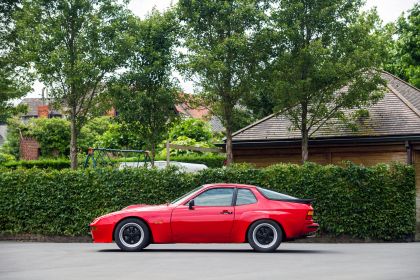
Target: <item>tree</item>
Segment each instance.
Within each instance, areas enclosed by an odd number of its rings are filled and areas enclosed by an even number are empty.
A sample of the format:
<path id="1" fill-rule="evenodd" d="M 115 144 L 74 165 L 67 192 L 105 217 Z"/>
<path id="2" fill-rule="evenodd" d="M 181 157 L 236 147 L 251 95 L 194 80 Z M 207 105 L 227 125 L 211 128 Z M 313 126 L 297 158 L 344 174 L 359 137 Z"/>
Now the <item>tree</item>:
<path id="1" fill-rule="evenodd" d="M 381 46 L 384 38 L 380 31 L 379 19 L 374 11 L 361 14 L 359 10 L 363 1 L 355 0 L 277 0 L 271 13 L 271 24 L 274 32 L 279 34 L 279 39 L 275 47 L 282 50 L 273 60 L 272 66 L 273 71 L 272 80 L 274 93 L 277 103 L 276 111 L 287 116 L 291 121 L 293 128 L 300 130 L 302 139 L 302 162 L 308 160 L 308 141 L 311 136 L 332 119 L 345 117 L 344 110 L 352 108 L 360 108 L 376 101 L 381 97 L 381 86 L 384 82 L 376 68 L 380 66 L 384 55 L 384 50 Z"/>
<path id="2" fill-rule="evenodd" d="M 178 25 L 171 10 L 161 15 L 158 11 L 153 11 L 149 17 L 142 21 L 138 20 L 133 51 L 133 56 L 129 58 L 128 71 L 112 84 L 111 91 L 118 113 L 118 118 L 121 123 L 137 134 L 139 139 L 144 141 L 151 152 L 151 160 L 153 166 L 157 146 L 167 135 L 172 123 L 176 118 L 175 104 L 177 99 L 178 91 L 171 76 L 175 57 L 174 53 L 177 42 Z"/>
<path id="3" fill-rule="evenodd" d="M 173 141 L 182 136 L 199 141 L 211 141 L 212 137 L 212 132 L 210 127 L 207 123 L 202 120 L 191 118 L 183 120 L 177 124 L 173 127 L 171 129 L 169 133 L 169 140 Z"/>
<path id="4" fill-rule="evenodd" d="M 24 96 L 30 89 L 28 82 L 27 75 L 18 72 L 24 72 L 19 67 L 19 57 L 15 52 L 17 42 L 15 36 L 15 23 L 13 17 L 13 13 L 19 10 L 20 0 L 6 0 L 0 2 L 0 123 L 5 122 L 9 117 L 26 109 L 22 107 L 15 107 L 9 101 Z"/>
<path id="5" fill-rule="evenodd" d="M 255 40 L 261 21 L 264 17 L 264 8 L 263 1 L 253 0 L 223 0 L 217 1 L 179 0 L 178 5 L 178 13 L 184 27 L 183 31 L 185 46 L 187 50 L 186 56 L 185 71 L 189 77 L 196 78 L 201 89 L 203 98 L 213 113 L 221 119 L 226 131 L 226 142 L 227 164 L 231 164 L 233 160 L 232 147 L 232 134 L 234 130 L 235 109 L 242 97 L 252 89 L 252 77 L 257 65 L 258 49 Z"/>
<path id="6" fill-rule="evenodd" d="M 420 4 L 417 3 L 409 12 L 406 18 L 403 13 L 396 23 L 395 28 L 395 34 L 398 38 L 393 42 L 391 49 L 391 57 L 389 62 L 385 65 L 385 69 L 414 85 L 418 88 L 420 88 Z"/>
<path id="7" fill-rule="evenodd" d="M 57 0 L 53 1 L 37 0 L 24 0 L 22 11 L 18 16 L 17 25 L 19 38 L 24 44 L 24 51 L 26 59 L 32 62 L 39 79 L 49 88 L 51 96 L 64 104 L 70 119 L 71 127 L 70 156 L 72 169 L 77 168 L 77 140 L 81 129 L 89 117 L 89 112 L 94 106 L 95 97 L 102 91 L 105 78 L 122 66 L 126 60 L 131 41 L 130 30 L 133 17 L 126 8 L 116 0 Z"/>
<path id="8" fill-rule="evenodd" d="M 70 126 L 69 121 L 61 118 L 34 118 L 33 120 L 32 118 L 28 124 L 29 131 L 24 134 L 37 140 L 40 146 L 42 156 L 47 157 L 52 157 L 65 156 L 69 154 Z"/>

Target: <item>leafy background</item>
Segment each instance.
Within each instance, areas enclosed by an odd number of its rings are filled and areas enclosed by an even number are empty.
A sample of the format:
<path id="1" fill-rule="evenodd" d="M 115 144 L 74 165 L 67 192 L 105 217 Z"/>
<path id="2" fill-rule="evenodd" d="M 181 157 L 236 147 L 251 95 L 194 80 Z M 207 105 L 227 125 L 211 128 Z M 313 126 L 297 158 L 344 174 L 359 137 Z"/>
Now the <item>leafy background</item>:
<path id="1" fill-rule="evenodd" d="M 49 235 L 82 236 L 88 233 L 88 224 L 97 216 L 120 209 L 131 204 L 160 204 L 171 200 L 202 184 L 219 182 L 246 183 L 265 187 L 301 198 L 314 198 L 315 220 L 320 223 L 320 235 L 344 236 L 373 240 L 408 240 L 412 238 L 415 230 L 415 186 L 414 171 L 412 167 L 400 164 L 387 165 L 381 164 L 370 168 L 349 164 L 343 167 L 330 165 L 324 166 L 308 163 L 303 165 L 280 164 L 263 169 L 257 169 L 247 165 L 237 165 L 227 168 L 208 169 L 196 174 L 179 173 L 173 169 L 158 170 L 140 169 L 115 170 L 111 169 L 90 169 L 73 171 L 68 169 L 58 170 L 22 169 L 0 172 L 0 232 L 10 234 L 24 233 Z"/>

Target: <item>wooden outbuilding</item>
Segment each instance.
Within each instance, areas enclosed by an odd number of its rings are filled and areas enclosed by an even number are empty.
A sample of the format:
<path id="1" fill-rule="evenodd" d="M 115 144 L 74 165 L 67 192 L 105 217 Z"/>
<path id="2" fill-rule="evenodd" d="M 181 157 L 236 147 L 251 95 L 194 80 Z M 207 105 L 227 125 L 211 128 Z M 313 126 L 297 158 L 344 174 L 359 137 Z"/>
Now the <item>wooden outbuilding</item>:
<path id="1" fill-rule="evenodd" d="M 383 98 L 375 104 L 367 108 L 370 116 L 357 119 L 357 130 L 352 129 L 336 120 L 323 127 L 312 136 L 309 142 L 309 160 L 321 164 L 342 164 L 344 160 L 367 166 L 383 163 L 400 162 L 414 165 L 416 172 L 417 206 L 417 224 L 416 239 L 420 241 L 420 90 L 384 71 L 381 76 L 387 81 L 387 87 Z M 301 142 L 300 131 L 292 129 L 291 123 L 285 116 L 273 114 L 254 123 L 234 133 L 233 138 L 233 150 L 234 162 L 243 162 L 254 163 L 258 168 L 281 162 L 288 163 L 301 163 Z M 351 113 L 350 109 L 347 113 Z"/>

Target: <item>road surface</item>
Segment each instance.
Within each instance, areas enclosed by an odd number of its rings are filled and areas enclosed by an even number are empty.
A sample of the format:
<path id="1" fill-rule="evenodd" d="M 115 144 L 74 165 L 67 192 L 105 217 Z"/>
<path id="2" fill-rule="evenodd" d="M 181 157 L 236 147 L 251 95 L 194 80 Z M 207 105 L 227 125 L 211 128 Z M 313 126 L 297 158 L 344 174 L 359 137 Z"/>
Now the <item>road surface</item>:
<path id="1" fill-rule="evenodd" d="M 191 279 L 195 280 L 248 279 L 323 279 L 370 279 L 411 279 L 416 280 L 420 279 L 420 243 L 340 244 L 284 243 L 274 254 L 254 253 L 247 244 L 191 244 L 151 245 L 144 252 L 124 253 L 118 250 L 115 244 L 62 243 L 0 242 L 0 280 L 15 279 L 65 280 L 70 279 L 138 279 L 178 279 L 182 280 Z"/>

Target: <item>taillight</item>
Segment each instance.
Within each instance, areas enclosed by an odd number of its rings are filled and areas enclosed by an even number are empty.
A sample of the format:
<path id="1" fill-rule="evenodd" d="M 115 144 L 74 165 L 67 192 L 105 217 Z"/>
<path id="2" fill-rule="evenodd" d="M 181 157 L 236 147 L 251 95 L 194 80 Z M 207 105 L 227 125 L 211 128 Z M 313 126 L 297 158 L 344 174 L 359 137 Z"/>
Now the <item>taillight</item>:
<path id="1" fill-rule="evenodd" d="M 314 211 L 313 210 L 309 210 L 307 213 L 306 220 L 312 220 L 313 218 L 313 213 Z"/>

